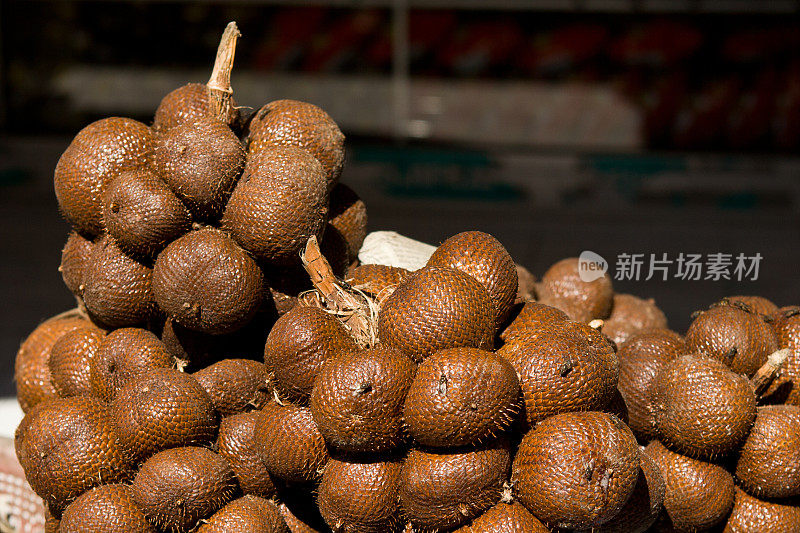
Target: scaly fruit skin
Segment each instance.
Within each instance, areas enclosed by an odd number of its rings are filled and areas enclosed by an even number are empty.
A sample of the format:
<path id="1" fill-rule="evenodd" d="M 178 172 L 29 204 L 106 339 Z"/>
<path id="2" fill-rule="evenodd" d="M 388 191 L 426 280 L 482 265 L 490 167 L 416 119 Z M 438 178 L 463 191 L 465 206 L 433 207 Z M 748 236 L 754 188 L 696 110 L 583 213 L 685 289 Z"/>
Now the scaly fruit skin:
<path id="1" fill-rule="evenodd" d="M 613 291 L 611 279 L 607 273 L 597 279 L 590 282 L 584 282 L 579 275 L 578 258 L 565 258 L 551 266 L 543 276 L 537 287 L 537 293 L 541 303 L 555 307 L 562 310 L 569 315 L 571 319 L 581 322 L 588 322 L 593 319 L 604 319 L 609 317 L 613 302 Z"/>
<path id="2" fill-rule="evenodd" d="M 779 311 L 779 308 L 771 301 L 763 297 L 757 296 L 738 295 L 725 298 L 724 300 L 735 305 L 741 305 L 744 310 L 756 313 L 768 318 L 774 318 Z"/>
<path id="3" fill-rule="evenodd" d="M 469 524 L 457 530 L 456 533 L 549 533 L 550 529 L 543 524 L 522 505 L 516 501 L 512 503 L 500 502 L 475 519 Z"/>
<path id="4" fill-rule="evenodd" d="M 674 453 L 666 448 L 658 441 L 652 441 L 644 450 L 658 466 L 666 484 L 664 507 L 674 526 L 683 531 L 703 531 L 722 523 L 728 515 L 734 503 L 734 481 L 732 476 L 721 467 Z"/>
<path id="5" fill-rule="evenodd" d="M 331 529 L 359 533 L 385 533 L 397 531 L 400 524 L 400 510 L 398 502 L 399 487 L 402 462 L 395 459 L 384 461 L 365 460 L 342 458 L 341 460 L 331 459 L 327 465 L 317 492 L 317 502 L 321 514 Z"/>
<path id="6" fill-rule="evenodd" d="M 15 433 L 15 446 L 19 461 L 31 486 L 43 499 L 52 512 L 58 517 L 69 503 L 85 491 L 102 483 L 125 482 L 133 475 L 133 467 L 129 457 L 124 452 L 121 441 L 111 419 L 107 404 L 90 396 L 75 396 L 68 398 L 59 398 L 41 404 L 26 415 Z"/>
<path id="7" fill-rule="evenodd" d="M 55 193 L 62 213 L 78 232 L 88 237 L 95 237 L 103 232 L 101 204 L 101 195 L 110 182 L 122 171 L 147 165 L 155 147 L 155 138 L 152 131 L 145 125 L 129 118 L 111 117 L 91 123 L 80 131 L 60 158 L 56 166 L 54 178 Z"/>
<path id="8" fill-rule="evenodd" d="M 91 361 L 95 358 L 105 334 L 103 330 L 96 328 L 83 328 L 65 333 L 52 347 L 50 359 L 48 363 L 54 388 L 61 397 L 75 396 L 83 394 L 91 395 Z"/>
<path id="9" fill-rule="evenodd" d="M 403 282 L 384 302 L 379 317 L 379 335 L 382 343 L 405 353 L 418 363 L 436 351 L 446 348 L 467 347 L 492 349 L 496 312 L 487 291 L 479 282 L 469 275 L 454 269 L 428 266 L 417 271 Z"/>
<path id="10" fill-rule="evenodd" d="M 484 285 L 492 300 L 496 312 L 495 323 L 498 330 L 509 315 L 517 293 L 519 280 L 515 263 L 503 245 L 495 238 L 489 234 L 477 231 L 469 231 L 457 234 L 444 241 L 433 253 L 427 263 L 428 266 L 433 266 L 453 268 L 469 274 Z"/>
<path id="11" fill-rule="evenodd" d="M 633 492 L 640 469 L 640 453 L 635 438 L 629 428 L 612 415 L 591 411 L 555 415 L 541 422 L 523 438 L 514 461 L 511 480 L 517 497 L 533 514 L 552 527 L 587 529 L 601 525 L 617 516 Z"/>
<path id="12" fill-rule="evenodd" d="M 777 313 L 773 325 L 780 348 L 788 348 L 791 352 L 779 371 L 777 377 L 763 397 L 770 403 L 784 403 L 800 407 L 800 307 L 791 306 L 782 308 Z"/>
<path id="13" fill-rule="evenodd" d="M 602 327 L 602 331 L 619 346 L 632 336 L 642 331 L 653 328 L 667 328 L 667 319 L 663 312 L 658 308 L 653 299 L 644 299 L 628 294 L 614 294 L 611 314 Z"/>
<path id="14" fill-rule="evenodd" d="M 756 418 L 756 397 L 748 378 L 733 372 L 718 360 L 703 356 L 685 355 L 667 363 L 656 376 L 651 390 L 657 434 L 671 447 L 689 456 L 699 458 L 712 458 L 734 452 L 744 441 Z"/>
<path id="15" fill-rule="evenodd" d="M 569 316 L 559 309 L 536 302 L 525 302 L 519 309 L 515 317 L 512 310 L 512 320 L 500 334 L 500 338 L 506 342 L 512 342 L 519 337 L 525 337 L 536 330 L 542 327 L 546 327 L 552 324 L 564 323 L 569 320 Z"/>
<path id="16" fill-rule="evenodd" d="M 209 97 L 207 85 L 198 83 L 189 83 L 170 92 L 162 99 L 155 113 L 153 127 L 156 132 L 162 133 L 179 125 L 190 124 L 210 116 Z M 225 121 L 230 126 L 234 126 L 239 119 L 239 109 L 232 100 L 229 109 L 229 114 Z"/>
<path id="17" fill-rule="evenodd" d="M 330 198 L 329 223 L 338 230 L 347 242 L 349 263 L 357 261 L 359 252 L 367 233 L 367 212 L 365 202 L 348 186 L 338 182 L 330 192 Z"/>
<path id="18" fill-rule="evenodd" d="M 723 533 L 751 533 L 756 532 L 785 533 L 800 533 L 800 507 L 796 504 L 764 501 L 751 496 L 736 486 L 734 506 L 729 516 Z"/>
<path id="19" fill-rule="evenodd" d="M 192 374 L 209 395 L 215 408 L 220 415 L 227 416 L 249 410 L 259 410 L 272 398 L 271 382 L 268 372 L 262 363 L 246 359 L 225 359 Z"/>
<path id="20" fill-rule="evenodd" d="M 273 498 L 278 494 L 275 483 L 259 453 L 256 441 L 256 426 L 260 411 L 237 414 L 223 418 L 220 425 L 216 448 L 219 454 L 226 459 L 233 469 L 243 492 L 269 499 Z"/>
<path id="21" fill-rule="evenodd" d="M 748 436 L 740 450 L 735 472 L 741 486 L 750 493 L 759 498 L 786 498 L 800 495 L 800 407 L 788 405 L 760 406 L 755 422 Z"/>
<path id="22" fill-rule="evenodd" d="M 519 401 L 520 387 L 514 367 L 500 355 L 473 348 L 453 348 L 436 352 L 420 364 L 405 400 L 403 414 L 409 432 L 422 446 L 453 447 L 489 441 L 509 427 L 519 411 Z"/>
<path id="23" fill-rule="evenodd" d="M 131 486 L 119 484 L 111 484 L 100 486 L 86 492 L 69 505 L 64 511 L 59 527 L 59 533 L 116 533 L 122 531 L 130 533 L 156 533 L 154 527 L 148 523 L 144 513 L 134 504 Z"/>
<path id="24" fill-rule="evenodd" d="M 362 264 L 349 270 L 347 274 L 347 279 L 351 285 L 374 296 L 381 301 L 390 295 L 412 272 L 402 268 L 376 264 Z"/>
<path id="25" fill-rule="evenodd" d="M 202 525 L 197 529 L 197 533 L 291 533 L 289 529 L 281 515 L 281 511 L 275 503 L 253 495 L 246 495 L 227 504 L 213 515 Z"/>
<path id="26" fill-rule="evenodd" d="M 88 263 L 92 248 L 93 242 L 73 230 L 69 236 L 65 245 L 62 251 L 62 256 L 59 268 L 64 282 L 68 289 L 77 297 L 82 298 L 84 286 L 85 269 Z"/>
<path id="27" fill-rule="evenodd" d="M 142 465 L 133 482 L 132 489 L 134 502 L 145 514 L 150 522 L 163 530 L 182 533 L 192 530 L 200 520 L 209 517 L 237 496 L 240 492 L 234 473 L 225 459 L 205 448 L 191 447 L 181 447 L 163 451 L 153 456 Z"/>

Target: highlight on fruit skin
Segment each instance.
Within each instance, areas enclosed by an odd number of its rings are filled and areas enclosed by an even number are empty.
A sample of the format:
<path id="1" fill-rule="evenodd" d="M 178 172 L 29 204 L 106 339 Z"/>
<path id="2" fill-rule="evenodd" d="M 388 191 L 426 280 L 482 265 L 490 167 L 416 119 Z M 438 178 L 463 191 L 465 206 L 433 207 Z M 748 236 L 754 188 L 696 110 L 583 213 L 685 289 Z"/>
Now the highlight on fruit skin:
<path id="1" fill-rule="evenodd" d="M 590 282 L 586 282 L 581 279 L 578 268 L 578 258 L 572 257 L 557 262 L 547 270 L 535 288 L 540 302 L 560 309 L 569 315 L 572 320 L 583 322 L 588 322 L 593 319 L 606 319 L 611 312 L 613 301 L 613 289 L 610 276 L 606 273 L 602 276 Z"/>

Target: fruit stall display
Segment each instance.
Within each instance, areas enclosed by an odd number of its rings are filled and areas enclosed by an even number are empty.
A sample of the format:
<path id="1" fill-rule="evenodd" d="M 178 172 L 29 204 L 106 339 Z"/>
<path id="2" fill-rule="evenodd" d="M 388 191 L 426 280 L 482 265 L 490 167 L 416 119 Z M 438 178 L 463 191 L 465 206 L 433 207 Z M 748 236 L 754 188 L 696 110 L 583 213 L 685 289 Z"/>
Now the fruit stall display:
<path id="1" fill-rule="evenodd" d="M 344 162 L 344 136 L 329 115 L 314 105 L 292 100 L 271 101 L 247 117 L 233 97 L 230 77 L 238 31 L 232 22 L 225 31 L 209 83 L 183 85 L 163 98 L 151 125 L 120 117 L 98 120 L 78 133 L 56 166 L 54 184 L 61 211 L 73 228 L 62 253 L 61 274 L 79 305 L 40 324 L 21 345 L 16 362 L 18 400 L 26 414 L 15 434 L 16 453 L 32 488 L 46 503 L 48 532 L 434 532 L 661 531 L 800 532 L 800 307 L 779 307 L 758 296 L 732 296 L 697 313 L 685 336 L 671 330 L 654 301 L 614 292 L 609 276 L 582 282 L 576 257 L 559 260 L 538 279 L 514 261 L 500 242 L 481 231 L 464 231 L 442 242 L 418 270 L 358 260 L 367 232 L 366 205 L 339 179 Z"/>

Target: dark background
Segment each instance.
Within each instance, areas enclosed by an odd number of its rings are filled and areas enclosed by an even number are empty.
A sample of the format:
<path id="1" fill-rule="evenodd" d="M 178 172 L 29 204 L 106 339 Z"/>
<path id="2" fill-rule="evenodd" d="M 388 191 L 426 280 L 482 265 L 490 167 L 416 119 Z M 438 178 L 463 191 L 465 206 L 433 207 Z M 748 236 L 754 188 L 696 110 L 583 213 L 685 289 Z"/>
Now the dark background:
<path id="1" fill-rule="evenodd" d="M 2 237 L 0 333 L 0 393 L 13 394 L 13 359 L 20 342 L 40 321 L 74 305 L 56 270 L 69 226 L 60 218 L 52 189 L 52 169 L 73 135 L 90 121 L 116 113 L 149 122 L 161 95 L 186 82 L 207 80 L 220 33 L 229 19 L 237 21 L 241 30 L 233 84 L 240 104 L 256 107 L 281 96 L 310 100 L 329 111 L 348 136 L 348 162 L 342 178 L 367 201 L 371 230 L 392 230 L 434 245 L 462 230 L 477 229 L 495 234 L 518 261 L 539 276 L 556 260 L 592 249 L 614 266 L 618 254 L 740 253 L 763 255 L 757 281 L 615 281 L 617 291 L 655 298 L 676 330 L 684 332 L 692 312 L 730 294 L 760 294 L 782 305 L 800 303 L 800 160 L 800 1 L 768 2 L 680 0 L 530 1 L 435 0 L 436 9 L 418 9 L 422 2 L 360 1 L 137 2 L 20 2 L 0 0 L 0 233 Z"/>

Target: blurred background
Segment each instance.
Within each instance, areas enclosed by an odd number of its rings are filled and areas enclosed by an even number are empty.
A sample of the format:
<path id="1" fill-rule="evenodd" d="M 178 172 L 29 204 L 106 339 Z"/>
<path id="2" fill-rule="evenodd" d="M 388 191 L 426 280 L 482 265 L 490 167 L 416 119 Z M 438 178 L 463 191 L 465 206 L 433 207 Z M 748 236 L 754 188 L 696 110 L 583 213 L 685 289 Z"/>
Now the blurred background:
<path id="1" fill-rule="evenodd" d="M 181 84 L 207 81 L 221 31 L 229 20 L 237 20 L 241 33 L 232 82 L 238 104 L 256 108 L 279 97 L 311 101 L 330 113 L 348 137 L 348 161 L 342 178 L 367 201 L 371 230 L 392 230 L 435 245 L 458 231 L 476 229 L 493 233 L 518 262 L 539 276 L 556 260 L 591 250 L 607 259 L 612 276 L 620 254 L 644 254 L 641 279 L 614 280 L 615 290 L 655 298 L 675 330 L 684 332 L 692 312 L 730 294 L 760 294 L 783 306 L 800 302 L 800 0 L 443 0 L 49 1 L 0 1 L 0 285 L 3 291 L 0 312 L 0 394 L 13 394 L 13 359 L 20 342 L 41 320 L 75 305 L 57 270 L 68 227 L 59 216 L 51 184 L 54 166 L 74 134 L 89 122 L 110 115 L 130 116 L 149 123 L 161 97 Z M 732 254 L 731 280 L 677 280 L 677 266 L 646 281 L 650 255 L 675 261 L 682 254 Z M 757 279 L 737 280 L 733 270 L 737 254 L 762 257 Z"/>

